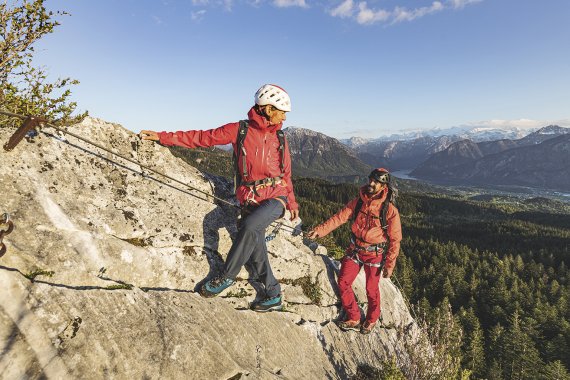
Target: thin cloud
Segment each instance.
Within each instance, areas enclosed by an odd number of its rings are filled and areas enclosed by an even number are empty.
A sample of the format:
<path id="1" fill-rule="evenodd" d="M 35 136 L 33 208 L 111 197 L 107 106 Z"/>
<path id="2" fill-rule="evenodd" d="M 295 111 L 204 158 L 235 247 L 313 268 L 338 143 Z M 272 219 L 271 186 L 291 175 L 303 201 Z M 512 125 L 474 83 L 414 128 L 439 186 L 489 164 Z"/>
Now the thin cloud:
<path id="1" fill-rule="evenodd" d="M 377 130 L 371 129 L 355 129 L 347 131 L 346 131 L 342 133 L 342 135 L 352 137 L 358 136 L 358 137 L 367 135 L 371 136 L 377 134 Z"/>
<path id="2" fill-rule="evenodd" d="M 370 24 L 378 22 L 383 22 L 387 20 L 391 17 L 390 13 L 382 9 L 376 11 L 369 9 L 366 2 L 360 2 L 358 6 L 359 10 L 355 20 L 360 24 Z"/>
<path id="3" fill-rule="evenodd" d="M 331 16 L 335 17 L 346 18 L 352 17 L 352 16 L 354 12 L 353 10 L 354 6 L 353 0 L 345 0 L 338 6 L 329 12 Z"/>
<path id="4" fill-rule="evenodd" d="M 410 10 L 400 7 L 396 7 L 392 13 L 393 17 L 393 23 L 396 23 L 406 21 L 412 21 L 415 19 L 423 17 L 429 14 L 437 12 L 443 10 L 444 8 L 443 4 L 439 1 L 434 1 L 431 6 L 427 7 L 423 7 Z"/>
<path id="5" fill-rule="evenodd" d="M 379 22 L 383 23 L 392 24 L 403 22 L 409 22 L 437 12 L 443 11 L 447 9 L 460 9 L 470 4 L 481 2 L 482 0 L 456 0 L 434 1 L 428 6 L 413 8 L 409 8 L 397 6 L 392 10 L 382 9 L 375 9 L 369 8 L 366 1 L 361 1 L 356 5 L 353 0 L 345 0 L 328 12 L 332 17 L 347 18 L 353 18 L 358 24 L 365 25 L 375 24 Z"/>
<path id="6" fill-rule="evenodd" d="M 201 21 L 206 13 L 206 10 L 198 10 L 200 11 L 192 12 L 191 15 L 191 19 L 194 21 Z"/>
<path id="7" fill-rule="evenodd" d="M 280 8 L 291 7 L 299 7 L 306 8 L 308 7 L 305 1 L 306 0 L 274 0 L 273 3 L 276 6 Z"/>
<path id="8" fill-rule="evenodd" d="M 331 16 L 344 19 L 349 19 L 354 21 L 361 25 L 369 25 L 379 23 L 390 25 L 405 22 L 410 22 L 435 13 L 450 10 L 459 10 L 469 5 L 478 3 L 484 0 L 436 0 L 423 7 L 409 8 L 401 6 L 396 6 L 392 10 L 381 8 L 370 8 L 367 1 L 347 0 L 342 0 L 335 6 L 325 11 Z M 288 8 L 292 7 L 309 8 L 309 0 L 247 0 L 240 2 L 233 0 L 192 0 L 193 6 L 204 8 L 204 7 L 223 8 L 227 11 L 231 11 L 236 6 L 241 3 L 253 7 L 258 8 L 270 4 L 278 8 Z M 194 19 L 201 19 L 204 15 L 205 11 L 201 10 L 192 13 Z M 319 2 L 314 2 L 314 4 L 319 4 Z"/>
<path id="9" fill-rule="evenodd" d="M 229 12 L 232 11 L 233 5 L 233 0 L 224 0 L 223 3 L 224 9 Z"/>
<path id="10" fill-rule="evenodd" d="M 450 5 L 455 9 L 457 9 L 465 7 L 467 5 L 477 3 L 482 1 L 484 0 L 449 0 Z"/>

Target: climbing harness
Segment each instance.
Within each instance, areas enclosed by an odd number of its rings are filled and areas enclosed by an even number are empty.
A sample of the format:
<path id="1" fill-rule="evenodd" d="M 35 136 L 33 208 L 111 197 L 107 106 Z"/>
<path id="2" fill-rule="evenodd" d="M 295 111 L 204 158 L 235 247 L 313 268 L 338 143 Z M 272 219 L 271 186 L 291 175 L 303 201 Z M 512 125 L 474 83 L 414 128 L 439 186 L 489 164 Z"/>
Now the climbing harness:
<path id="1" fill-rule="evenodd" d="M 18 144 L 30 131 L 39 129 L 39 126 L 49 127 L 64 135 L 71 136 L 81 141 L 104 151 L 140 167 L 141 172 L 135 172 L 145 178 L 151 178 L 149 173 L 155 174 L 186 187 L 191 190 L 204 195 L 214 200 L 238 209 L 243 208 L 234 203 L 226 200 L 192 186 L 168 175 L 114 151 L 51 123 L 42 118 L 31 116 L 25 116 L 6 111 L 0 109 L 0 114 L 10 117 L 18 118 L 24 123 L 17 129 L 4 146 L 5 151 L 10 151 L 15 148 Z M 282 229 L 290 230 L 289 232 L 293 233 L 297 232 L 297 228 L 285 225 L 281 225 Z M 53 136 L 60 141 L 68 143 L 66 139 Z M 199 197 L 197 198 L 214 204 L 216 203 Z M 169 184 L 167 185 L 179 190 L 181 190 Z M 195 196 L 196 195 L 186 192 L 184 193 Z"/>
<path id="2" fill-rule="evenodd" d="M 347 257 L 353 261 L 360 266 L 364 265 L 379 268 L 380 271 L 384 266 L 386 261 L 388 244 L 386 242 L 374 245 L 367 247 L 361 247 L 355 244 L 354 241 L 351 241 L 354 247 L 351 251 L 345 255 Z M 382 251 L 382 258 L 380 262 L 376 263 L 371 263 L 362 261 L 359 256 L 359 252 L 363 251 L 370 252 L 375 252 L 377 257 L 379 249 L 383 250 Z"/>
<path id="3" fill-rule="evenodd" d="M 5 252 L 6 254 L 7 249 L 3 241 L 4 236 L 8 235 L 9 234 L 13 231 L 14 227 L 14 225 L 10 218 L 9 214 L 5 212 L 0 220 L 0 257 L 4 256 Z M 4 229 L 4 226 L 6 226 L 6 229 Z"/>

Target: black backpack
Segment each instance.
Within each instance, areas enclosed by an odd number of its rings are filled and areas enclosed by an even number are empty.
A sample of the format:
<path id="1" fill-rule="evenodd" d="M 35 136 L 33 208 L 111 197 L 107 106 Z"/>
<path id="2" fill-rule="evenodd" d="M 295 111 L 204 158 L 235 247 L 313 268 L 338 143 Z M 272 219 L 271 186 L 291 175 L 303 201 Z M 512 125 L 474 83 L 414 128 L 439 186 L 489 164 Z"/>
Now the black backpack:
<path id="1" fill-rule="evenodd" d="M 248 120 L 240 120 L 236 144 L 236 148 L 233 153 L 234 175 L 234 193 L 249 173 L 247 171 L 246 159 L 247 153 L 244 147 L 244 142 L 248 132 Z M 280 162 L 281 177 L 284 173 L 285 138 L 284 133 L 281 129 L 276 132 L 279 142 Z M 241 152 L 242 166 L 242 172 L 240 176 L 238 161 Z"/>

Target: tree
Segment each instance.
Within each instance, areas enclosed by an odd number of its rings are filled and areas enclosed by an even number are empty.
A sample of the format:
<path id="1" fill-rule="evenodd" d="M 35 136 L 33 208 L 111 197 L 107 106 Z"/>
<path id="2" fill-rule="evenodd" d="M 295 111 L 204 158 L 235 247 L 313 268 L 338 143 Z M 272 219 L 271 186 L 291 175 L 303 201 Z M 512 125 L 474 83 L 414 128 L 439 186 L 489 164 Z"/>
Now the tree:
<path id="1" fill-rule="evenodd" d="M 544 373 L 542 377 L 545 380 L 570 380 L 570 375 L 564 366 L 560 361 L 553 361 L 555 362 L 548 363 L 545 368 Z"/>
<path id="2" fill-rule="evenodd" d="M 71 117 L 76 108 L 76 103 L 68 101 L 71 93 L 68 87 L 80 83 L 72 78 L 59 79 L 53 83 L 47 82 L 47 74 L 43 69 L 34 67 L 32 63 L 35 43 L 48 34 L 52 33 L 59 24 L 53 17 L 69 15 L 65 12 L 56 12 L 48 11 L 44 5 L 46 0 L 17 0 L 6 1 L 0 5 L 0 109 L 19 114 L 40 116 L 57 123 L 76 122 L 87 114 Z M 20 121 L 14 120 L 6 120 L 6 116 L 0 116 L 1 125 L 14 125 Z"/>
<path id="3" fill-rule="evenodd" d="M 464 354 L 463 359 L 463 366 L 473 371 L 474 375 L 482 377 L 485 366 L 484 335 L 479 321 L 472 308 L 467 310 L 461 310 L 459 314 L 465 336 L 463 340 L 463 350 Z"/>
<path id="4" fill-rule="evenodd" d="M 461 353 L 462 331 L 456 317 L 453 316 L 448 300 L 444 299 L 440 306 L 430 311 L 431 315 L 427 315 L 426 310 L 419 310 L 416 314 L 416 321 L 419 329 L 416 340 L 412 342 L 405 340 L 404 344 L 407 355 L 407 361 L 401 368 L 408 379 L 417 380 L 430 379 L 468 379 L 471 371 L 461 369 Z"/>
<path id="5" fill-rule="evenodd" d="M 519 313 L 515 312 L 510 319 L 510 325 L 506 332 L 501 337 L 499 344 L 500 348 L 498 357 L 502 364 L 504 378 L 522 380 L 526 379 L 531 380 L 539 378 L 540 372 L 540 368 L 544 365 L 535 346 L 534 342 L 530 339 L 528 331 L 525 331 L 527 327 L 520 318 Z"/>

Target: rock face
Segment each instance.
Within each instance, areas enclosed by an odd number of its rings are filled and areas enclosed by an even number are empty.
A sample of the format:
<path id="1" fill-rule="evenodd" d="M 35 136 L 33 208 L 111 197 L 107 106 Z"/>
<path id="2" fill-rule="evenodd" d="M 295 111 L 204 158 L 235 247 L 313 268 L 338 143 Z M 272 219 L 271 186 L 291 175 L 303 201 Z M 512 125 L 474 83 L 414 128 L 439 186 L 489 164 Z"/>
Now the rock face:
<path id="1" fill-rule="evenodd" d="M 301 128 L 287 128 L 284 130 L 289 145 L 291 154 L 293 171 L 296 176 L 324 178 L 336 182 L 353 182 L 360 183 L 362 179 L 367 177 L 372 168 L 361 161 L 352 150 L 341 143 L 336 139 L 317 132 Z"/>
<path id="2" fill-rule="evenodd" d="M 139 141 L 133 133 L 113 124 L 90 118 L 68 130 L 148 167 L 163 172 L 198 190 L 193 190 L 76 139 L 55 134 L 47 127 L 33 143 L 22 142 L 12 152 L 0 152 L 0 213 L 9 212 L 16 228 L 3 239 L 8 251 L 0 260 L 0 378 L 84 378 L 147 379 L 183 378 L 202 379 L 338 379 L 350 377 L 361 363 L 374 366 L 395 356 L 399 362 L 405 362 L 404 342 L 412 340 L 418 330 L 398 289 L 388 279 L 381 282 L 384 325 L 369 335 L 341 332 L 332 321 L 340 312 L 334 283 L 339 264 L 330 260 L 321 247 L 313 253 L 300 238 L 282 230 L 268 245 L 275 274 L 282 283 L 287 311 L 258 314 L 246 308 L 256 297 L 256 284 L 248 282 L 248 272 L 241 271 L 237 284 L 215 299 L 202 299 L 194 289 L 221 266 L 235 232 L 235 207 L 212 203 L 209 195 L 226 196 L 231 185 L 219 178 L 202 174 L 155 143 Z M 360 301 L 366 301 L 362 272 L 356 282 L 355 292 Z M 5 142 L 14 130 L 0 127 L 0 141 Z"/>

